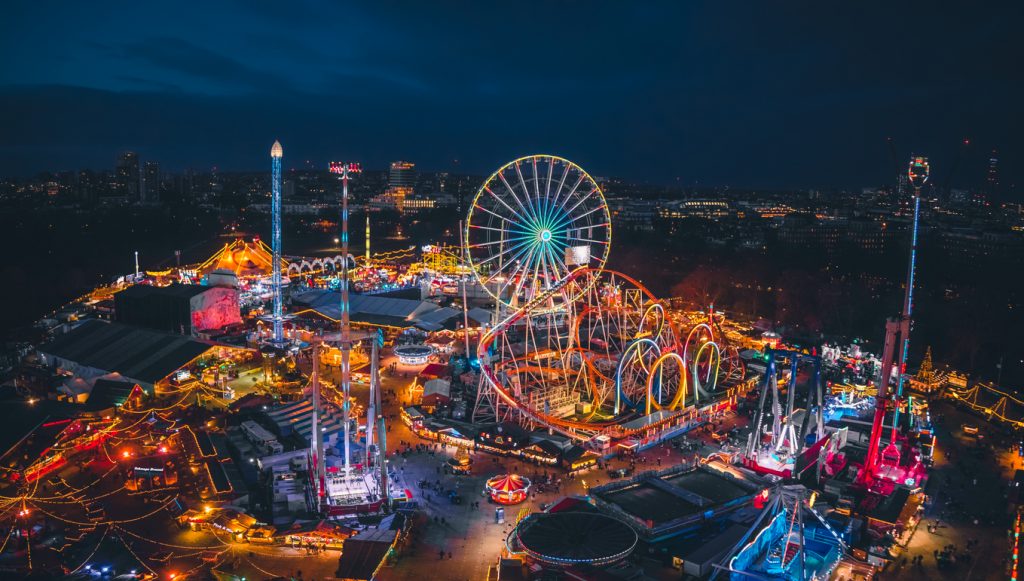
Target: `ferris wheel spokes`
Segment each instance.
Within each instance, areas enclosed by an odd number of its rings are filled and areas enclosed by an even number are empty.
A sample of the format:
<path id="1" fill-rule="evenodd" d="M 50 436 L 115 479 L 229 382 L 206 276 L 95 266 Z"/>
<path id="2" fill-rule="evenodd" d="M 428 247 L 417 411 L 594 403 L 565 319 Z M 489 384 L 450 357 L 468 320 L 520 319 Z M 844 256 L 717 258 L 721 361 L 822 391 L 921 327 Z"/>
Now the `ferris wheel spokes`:
<path id="1" fill-rule="evenodd" d="M 606 202 L 597 183 L 583 170 L 568 160 L 551 156 L 536 155 L 517 159 L 499 169 L 483 184 L 473 202 L 465 226 L 467 255 L 475 273 L 496 300 L 509 304 L 530 300 L 536 293 L 550 289 L 575 268 L 581 265 L 602 270 L 608 255 L 611 221 Z M 573 292 L 580 295 L 585 289 L 576 284 Z M 502 281 L 499 287 L 485 285 L 494 281 Z"/>

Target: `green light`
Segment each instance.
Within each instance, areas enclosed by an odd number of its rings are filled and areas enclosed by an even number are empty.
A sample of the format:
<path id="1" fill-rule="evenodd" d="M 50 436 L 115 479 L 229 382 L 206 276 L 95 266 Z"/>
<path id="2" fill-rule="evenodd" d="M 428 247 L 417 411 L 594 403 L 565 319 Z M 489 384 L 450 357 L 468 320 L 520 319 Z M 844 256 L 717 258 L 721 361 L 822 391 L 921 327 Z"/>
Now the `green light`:
<path id="1" fill-rule="evenodd" d="M 547 242 L 551 240 L 552 236 L 551 230 L 545 229 L 540 232 L 540 237 L 542 241 Z"/>

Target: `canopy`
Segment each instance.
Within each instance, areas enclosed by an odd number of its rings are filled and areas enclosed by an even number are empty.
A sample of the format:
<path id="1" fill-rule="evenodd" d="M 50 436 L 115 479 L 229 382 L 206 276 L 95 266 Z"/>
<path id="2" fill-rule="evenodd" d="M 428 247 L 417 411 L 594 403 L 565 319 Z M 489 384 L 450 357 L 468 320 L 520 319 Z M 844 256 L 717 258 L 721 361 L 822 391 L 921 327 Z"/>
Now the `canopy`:
<path id="1" fill-rule="evenodd" d="M 226 244 L 197 269 L 200 275 L 205 275 L 215 270 L 230 270 L 240 277 L 263 277 L 272 275 L 273 251 L 259 239 L 254 239 L 251 243 L 241 239 L 236 239 L 230 244 Z M 282 258 L 281 267 L 283 271 L 287 268 L 287 263 Z"/>
<path id="2" fill-rule="evenodd" d="M 487 487 L 493 491 L 502 492 L 512 492 L 521 491 L 529 487 L 529 480 L 521 476 L 513 474 L 495 476 L 487 481 Z"/>

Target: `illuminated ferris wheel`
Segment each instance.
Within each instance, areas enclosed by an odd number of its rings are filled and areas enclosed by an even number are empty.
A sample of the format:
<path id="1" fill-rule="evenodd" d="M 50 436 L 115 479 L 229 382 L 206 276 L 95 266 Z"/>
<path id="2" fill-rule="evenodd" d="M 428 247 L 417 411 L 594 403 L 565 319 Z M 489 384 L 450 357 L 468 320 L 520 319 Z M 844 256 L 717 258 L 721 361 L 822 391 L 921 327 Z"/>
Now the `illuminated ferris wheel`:
<path id="1" fill-rule="evenodd" d="M 490 295 L 506 304 L 517 304 L 537 296 L 581 265 L 601 271 L 606 262 L 610 246 L 611 222 L 606 200 L 593 178 L 577 165 L 565 159 L 547 155 L 534 155 L 520 158 L 505 165 L 488 178 L 478 192 L 470 209 L 466 224 L 465 241 L 468 258 L 477 277 Z M 573 294 L 582 294 L 587 288 L 581 288 Z"/>

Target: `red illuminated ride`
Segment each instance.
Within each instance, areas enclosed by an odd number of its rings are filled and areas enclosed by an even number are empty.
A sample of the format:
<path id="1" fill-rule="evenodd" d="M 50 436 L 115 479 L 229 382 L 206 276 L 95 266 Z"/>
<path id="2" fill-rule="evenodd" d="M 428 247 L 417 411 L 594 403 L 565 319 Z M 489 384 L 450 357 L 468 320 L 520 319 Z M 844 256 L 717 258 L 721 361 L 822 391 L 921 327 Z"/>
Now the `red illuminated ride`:
<path id="1" fill-rule="evenodd" d="M 898 444 L 899 407 L 909 347 L 918 233 L 920 200 L 921 190 L 929 176 L 929 163 L 927 157 L 913 156 L 909 165 L 907 177 L 914 190 L 914 212 L 910 256 L 905 294 L 900 317 L 887 319 L 886 334 L 883 350 L 881 372 L 877 385 L 876 405 L 868 451 L 858 479 L 860 483 L 869 486 L 881 479 L 905 483 L 909 480 L 918 481 L 923 474 L 920 462 L 915 462 L 909 470 L 901 468 L 901 452 Z M 886 410 L 892 407 L 892 429 L 888 445 L 882 451 L 881 446 Z M 890 382 L 895 368 L 897 376 L 896 393 L 890 393 Z M 897 340 L 902 345 L 897 353 Z"/>
<path id="2" fill-rule="evenodd" d="M 512 505 L 520 503 L 526 500 L 529 494 L 531 483 L 528 478 L 514 474 L 506 474 L 493 477 L 485 482 L 485 491 L 490 498 L 496 503 L 504 505 Z"/>

